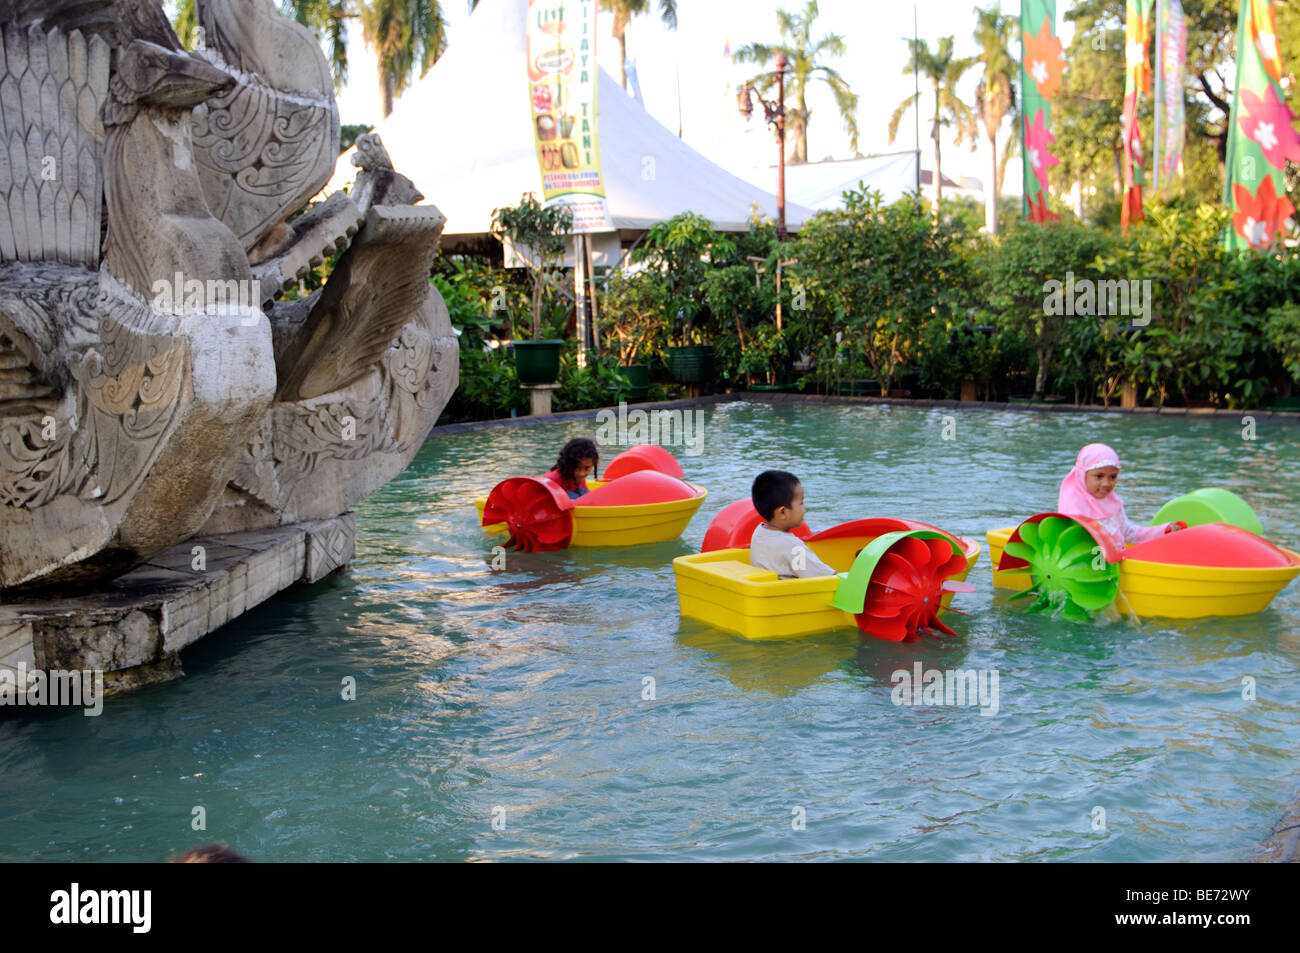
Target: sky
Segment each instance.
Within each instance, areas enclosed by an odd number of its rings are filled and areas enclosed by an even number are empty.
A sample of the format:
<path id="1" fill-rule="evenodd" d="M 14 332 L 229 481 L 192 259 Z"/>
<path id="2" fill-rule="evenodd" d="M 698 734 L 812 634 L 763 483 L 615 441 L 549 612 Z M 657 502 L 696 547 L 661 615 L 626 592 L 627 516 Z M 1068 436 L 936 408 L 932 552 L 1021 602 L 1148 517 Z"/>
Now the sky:
<path id="1" fill-rule="evenodd" d="M 680 124 L 684 141 L 735 174 L 776 162 L 776 146 L 758 107 L 748 124 L 738 113 L 736 95 L 741 83 L 759 70 L 752 64 L 733 64 L 723 53 L 728 44 L 733 51 L 750 42 L 774 43 L 779 39 L 775 10 L 801 11 L 804 0 L 678 0 L 678 30 L 668 30 L 659 19 L 657 0 L 652 0 L 652 13 L 634 19 L 627 29 L 628 57 L 635 60 L 646 109 L 674 133 Z M 913 92 L 912 74 L 902 72 L 908 56 L 905 40 L 913 35 L 913 3 L 890 0 L 820 0 L 814 38 L 833 32 L 842 35 L 848 54 L 828 60 L 858 96 L 859 149 L 864 155 L 915 149 L 915 124 L 911 113 L 903 120 L 895 143 L 888 140 L 887 125 L 894 108 Z M 337 98 L 343 123 L 374 123 L 381 117 L 375 62 L 354 20 L 349 37 L 349 82 Z M 920 0 L 915 5 L 919 36 L 933 47 L 943 35 L 953 35 L 959 57 L 977 54 L 973 37 L 975 0 Z M 848 139 L 828 87 L 818 81 L 810 95 L 809 160 L 851 158 Z M 987 180 L 988 142 L 980 131 L 976 150 L 944 140 L 942 165 L 946 177 L 972 176 Z M 603 67 L 618 79 L 618 46 L 611 34 L 612 15 L 599 14 L 597 55 Z M 469 15 L 467 0 L 442 0 L 451 46 Z M 921 144 L 923 169 L 933 165 L 927 121 L 931 115 L 923 81 Z M 980 70 L 975 66 L 958 89 L 971 108 Z M 1072 29 L 1062 16 L 1069 3 L 1059 3 L 1057 28 L 1067 46 Z M 1009 193 L 1019 192 L 1018 162 L 1011 163 L 1005 187 Z M 998 143 L 1001 150 L 1012 127 L 1008 122 Z M 1018 11 L 1019 3 L 1003 2 L 1003 10 Z M 485 68 L 506 68 L 504 63 L 484 63 Z"/>

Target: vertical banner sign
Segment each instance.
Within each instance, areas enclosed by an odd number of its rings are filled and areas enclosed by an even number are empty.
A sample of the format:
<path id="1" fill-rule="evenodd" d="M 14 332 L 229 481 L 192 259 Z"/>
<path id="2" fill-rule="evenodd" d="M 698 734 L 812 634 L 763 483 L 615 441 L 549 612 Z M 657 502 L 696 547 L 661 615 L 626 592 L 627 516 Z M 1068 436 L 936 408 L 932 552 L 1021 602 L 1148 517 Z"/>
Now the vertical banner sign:
<path id="1" fill-rule="evenodd" d="M 1056 140 L 1050 132 L 1051 104 L 1058 94 L 1065 64 L 1062 45 L 1055 33 L 1055 0 L 1021 0 L 1022 61 L 1022 147 L 1024 178 L 1023 215 L 1030 220 L 1040 223 L 1061 218 L 1048 210 L 1048 168 L 1059 163 L 1059 159 L 1050 153 L 1049 146 Z"/>
<path id="2" fill-rule="evenodd" d="M 1233 211 L 1232 226 L 1226 236 L 1227 248 L 1265 248 L 1290 229 L 1295 207 L 1286 194 L 1284 171 L 1287 158 L 1300 163 L 1300 135 L 1293 124 L 1296 118 L 1286 103 L 1281 83 L 1284 73 L 1277 42 L 1274 3 L 1263 0 L 1242 0 L 1238 26 L 1236 87 L 1230 120 L 1224 202 Z"/>
<path id="3" fill-rule="evenodd" d="M 597 115 L 598 67 L 596 57 L 596 0 L 528 0 L 527 63 L 531 119 L 545 202 L 566 204 L 572 209 L 574 234 L 612 230 L 601 175 Z"/>
<path id="4" fill-rule="evenodd" d="M 1155 121 L 1153 169 L 1153 188 L 1169 187 L 1183 173 L 1182 156 L 1185 138 L 1185 110 L 1184 93 L 1186 46 L 1186 24 L 1180 0 L 1157 0 L 1157 37 L 1155 98 L 1156 116 Z"/>
<path id="5" fill-rule="evenodd" d="M 1121 224 L 1126 230 L 1129 223 L 1143 219 L 1142 188 L 1144 184 L 1141 137 L 1138 110 L 1141 94 L 1150 94 L 1151 66 L 1148 54 L 1150 35 L 1152 0 L 1126 0 L 1125 53 L 1126 70 L 1124 107 L 1122 117 L 1122 137 L 1124 152 L 1124 182 L 1121 212 Z"/>

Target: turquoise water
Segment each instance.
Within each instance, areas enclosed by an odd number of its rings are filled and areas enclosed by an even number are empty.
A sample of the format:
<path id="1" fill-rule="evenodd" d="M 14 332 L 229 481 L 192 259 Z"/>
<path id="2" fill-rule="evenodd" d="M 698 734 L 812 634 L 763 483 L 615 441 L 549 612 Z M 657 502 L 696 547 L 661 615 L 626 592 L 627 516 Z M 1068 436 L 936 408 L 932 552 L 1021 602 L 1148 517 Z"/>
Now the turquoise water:
<path id="1" fill-rule="evenodd" d="M 980 591 L 957 597 L 956 638 L 896 645 L 847 633 L 757 645 L 679 617 L 669 559 L 698 549 L 710 518 L 764 467 L 788 467 L 803 478 L 813 529 L 864 516 L 909 515 L 983 541 L 984 530 L 1054 506 L 1057 484 L 1084 442 L 1112 443 L 1127 463 L 1119 487 L 1132 518 L 1146 522 L 1166 498 L 1209 484 L 1242 493 L 1263 517 L 1270 539 L 1300 544 L 1300 428 L 1261 420 L 1251 442 L 1236 421 L 733 402 L 708 408 L 705 450 L 681 463 L 711 494 L 680 542 L 639 548 L 508 555 L 499 573 L 469 501 L 505 476 L 545 470 L 562 440 L 595 427 L 571 422 L 431 438 L 407 472 L 358 507 L 358 557 L 346 573 L 283 593 L 185 652 L 186 679 L 109 701 L 98 719 L 54 710 L 0 718 L 0 860 L 158 860 L 204 841 L 223 840 L 257 860 L 762 859 L 1206 861 L 1247 859 L 1300 785 L 1295 743 L 1300 734 L 1300 584 L 1291 584 L 1264 614 L 1232 620 L 1069 623 L 1022 614 L 991 588 L 987 548 L 971 577 Z M 977 668 L 999 672 L 999 712 L 987 718 L 974 707 L 895 707 L 890 673 L 920 660 L 927 669 Z M 1257 700 L 1242 699 L 1242 677 L 1255 679 Z M 356 678 L 356 700 L 340 697 L 344 678 Z M 194 807 L 205 809 L 206 831 L 193 831 Z M 1094 807 L 1105 809 L 1105 830 L 1093 830 Z"/>

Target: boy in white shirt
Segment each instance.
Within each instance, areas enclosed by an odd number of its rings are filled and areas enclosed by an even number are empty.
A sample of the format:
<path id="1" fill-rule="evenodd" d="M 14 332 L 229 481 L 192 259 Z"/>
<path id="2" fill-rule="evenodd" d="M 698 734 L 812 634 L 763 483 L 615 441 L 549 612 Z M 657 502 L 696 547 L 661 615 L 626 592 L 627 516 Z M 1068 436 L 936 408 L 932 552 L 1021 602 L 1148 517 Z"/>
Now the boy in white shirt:
<path id="1" fill-rule="evenodd" d="M 751 493 L 754 508 L 765 521 L 754 531 L 750 548 L 751 564 L 777 573 L 780 578 L 809 577 L 835 575 L 836 571 L 820 560 L 792 531 L 803 522 L 805 510 L 803 488 L 797 477 L 787 471 L 769 470 L 759 474 L 753 482 Z"/>

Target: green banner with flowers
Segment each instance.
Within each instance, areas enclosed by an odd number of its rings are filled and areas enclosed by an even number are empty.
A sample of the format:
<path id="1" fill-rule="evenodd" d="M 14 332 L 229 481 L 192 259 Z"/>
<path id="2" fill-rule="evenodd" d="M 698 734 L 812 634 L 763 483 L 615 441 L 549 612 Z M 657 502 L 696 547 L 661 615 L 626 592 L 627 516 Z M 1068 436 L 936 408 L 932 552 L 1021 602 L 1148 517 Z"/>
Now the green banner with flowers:
<path id="1" fill-rule="evenodd" d="M 1059 92 L 1065 64 L 1062 45 L 1055 31 L 1056 0 L 1023 0 L 1021 7 L 1022 69 L 1021 85 L 1022 93 L 1021 126 L 1024 186 L 1023 215 L 1030 220 L 1041 223 L 1060 218 L 1048 209 L 1048 169 L 1060 160 L 1049 151 L 1054 138 L 1050 131 L 1051 107 Z"/>
<path id="2" fill-rule="evenodd" d="M 1291 229 L 1295 206 L 1287 196 L 1284 172 L 1287 158 L 1300 163 L 1300 138 L 1294 125 L 1296 118 L 1287 105 L 1282 85 L 1284 72 L 1277 41 L 1275 3 L 1268 0 L 1241 0 L 1237 42 L 1238 51 L 1236 88 L 1230 119 L 1224 202 L 1234 214 L 1225 241 L 1229 248 L 1266 248 Z"/>

